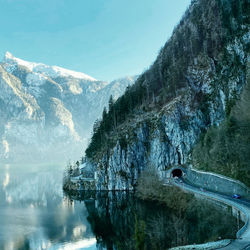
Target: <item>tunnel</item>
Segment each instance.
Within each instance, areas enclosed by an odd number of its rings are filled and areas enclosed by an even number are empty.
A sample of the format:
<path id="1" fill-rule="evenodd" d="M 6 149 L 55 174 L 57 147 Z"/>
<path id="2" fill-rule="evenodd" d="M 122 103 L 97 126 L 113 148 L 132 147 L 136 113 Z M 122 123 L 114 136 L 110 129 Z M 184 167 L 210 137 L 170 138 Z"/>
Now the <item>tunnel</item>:
<path id="1" fill-rule="evenodd" d="M 171 175 L 172 173 L 172 177 L 179 177 L 177 178 L 182 177 L 183 173 L 181 169 L 174 169 L 173 171 L 172 169 Z"/>

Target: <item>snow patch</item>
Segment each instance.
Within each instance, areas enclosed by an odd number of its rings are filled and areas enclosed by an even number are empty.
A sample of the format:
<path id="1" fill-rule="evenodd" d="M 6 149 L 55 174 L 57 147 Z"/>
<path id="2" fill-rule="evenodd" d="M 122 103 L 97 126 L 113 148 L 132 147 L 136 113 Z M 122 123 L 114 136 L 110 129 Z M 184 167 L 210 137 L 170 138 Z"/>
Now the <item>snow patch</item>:
<path id="1" fill-rule="evenodd" d="M 69 89 L 71 92 L 71 93 L 75 95 L 80 94 L 84 91 L 82 89 L 79 85 L 75 84 L 70 84 Z"/>
<path id="2" fill-rule="evenodd" d="M 31 73 L 27 75 L 26 80 L 27 84 L 33 86 L 38 86 L 43 85 L 47 78 L 48 77 L 46 77 L 41 74 L 35 73 Z"/>
<path id="3" fill-rule="evenodd" d="M 6 52 L 3 61 L 4 64 L 5 62 L 5 69 L 11 74 L 18 64 L 19 65 L 23 66 L 34 72 L 40 73 L 52 78 L 63 77 L 69 77 L 86 80 L 91 81 L 96 81 L 96 79 L 83 73 L 70 70 L 56 66 L 50 66 L 40 63 L 29 62 L 21 59 L 14 56 L 9 52 Z"/>

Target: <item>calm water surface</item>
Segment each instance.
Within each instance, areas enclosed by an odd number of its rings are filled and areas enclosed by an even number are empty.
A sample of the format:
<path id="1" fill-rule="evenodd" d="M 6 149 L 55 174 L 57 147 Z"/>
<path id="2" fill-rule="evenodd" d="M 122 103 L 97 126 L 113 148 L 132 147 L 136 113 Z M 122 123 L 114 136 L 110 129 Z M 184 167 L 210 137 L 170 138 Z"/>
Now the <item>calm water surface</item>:
<path id="1" fill-rule="evenodd" d="M 104 192 L 98 193 L 84 192 L 70 196 L 63 194 L 62 189 L 62 166 L 52 165 L 38 165 L 34 166 L 22 165 L 1 165 L 0 178 L 0 249 L 6 250 L 17 249 L 135 249 L 135 245 L 143 244 L 146 249 L 166 249 L 172 246 L 204 242 L 222 237 L 232 237 L 237 229 L 237 220 L 231 216 L 230 208 L 223 206 L 208 205 L 202 202 L 196 205 L 189 205 L 185 214 L 176 211 L 172 211 L 160 204 L 140 201 L 131 194 L 123 192 Z"/>
<path id="2" fill-rule="evenodd" d="M 84 203 L 70 201 L 67 197 L 64 197 L 62 190 L 62 166 L 51 165 L 45 166 L 32 166 L 2 165 L 0 175 L 0 239 L 0 249 L 4 249 L 8 250 L 15 249 L 96 249 L 96 240 L 89 223 L 87 219 L 88 212 Z"/>

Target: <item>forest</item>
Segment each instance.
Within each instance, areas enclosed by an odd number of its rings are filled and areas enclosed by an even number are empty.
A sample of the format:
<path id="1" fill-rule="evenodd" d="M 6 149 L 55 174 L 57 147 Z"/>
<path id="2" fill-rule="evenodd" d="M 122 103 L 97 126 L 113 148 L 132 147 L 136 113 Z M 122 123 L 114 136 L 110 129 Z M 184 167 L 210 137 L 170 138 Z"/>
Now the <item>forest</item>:
<path id="1" fill-rule="evenodd" d="M 235 57 L 233 63 L 225 48 L 225 44 L 236 38 L 241 36 L 246 30 L 249 24 L 248 15 L 248 0 L 213 0 L 209 1 L 205 0 L 193 0 L 179 23 L 175 28 L 171 37 L 161 49 L 155 62 L 143 73 L 139 77 L 134 85 L 128 87 L 125 93 L 116 102 L 111 95 L 108 108 L 104 108 L 101 120 L 97 120 L 94 125 L 91 141 L 85 152 L 87 157 L 93 160 L 98 152 L 108 150 L 113 145 L 112 134 L 119 134 L 119 126 L 127 120 L 135 113 L 146 112 L 150 110 L 158 110 L 164 105 L 180 94 L 185 89 L 191 89 L 191 96 L 205 116 L 207 112 L 206 103 L 212 100 L 214 94 L 206 95 L 201 92 L 192 91 L 188 77 L 187 78 L 189 65 L 193 64 L 195 58 L 208 58 L 212 60 L 216 68 L 217 79 L 222 84 L 226 85 L 228 80 L 229 74 L 225 72 L 219 76 L 224 63 L 231 66 L 227 71 L 232 71 L 236 68 L 241 68 L 242 72 L 246 70 L 244 65 Z M 227 105 L 228 109 L 227 113 L 230 113 L 234 102 L 231 97 L 227 97 Z M 215 85 L 214 92 L 218 91 L 219 87 Z M 126 143 L 121 137 L 121 143 Z M 219 54 L 222 60 L 217 59 Z M 210 122 L 208 117 L 208 124 Z"/>

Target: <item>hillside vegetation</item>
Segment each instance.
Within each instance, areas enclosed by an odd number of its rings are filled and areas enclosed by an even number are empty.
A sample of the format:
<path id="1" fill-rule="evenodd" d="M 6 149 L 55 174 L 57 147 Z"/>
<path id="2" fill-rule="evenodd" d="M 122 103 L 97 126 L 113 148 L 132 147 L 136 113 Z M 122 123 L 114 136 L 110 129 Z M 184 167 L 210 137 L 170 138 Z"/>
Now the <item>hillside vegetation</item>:
<path id="1" fill-rule="evenodd" d="M 235 100 L 235 104 L 224 121 L 223 121 L 221 125 L 217 127 L 210 127 L 207 132 L 203 134 L 199 143 L 195 147 L 193 151 L 192 163 L 197 168 L 202 170 L 215 172 L 221 174 L 237 179 L 250 186 L 250 81 L 249 62 L 248 64 L 246 85 L 242 93 L 240 100 Z"/>
<path id="2" fill-rule="evenodd" d="M 103 110 L 102 119 L 95 123 L 91 141 L 86 151 L 86 162 L 83 164 L 95 174 L 95 190 L 130 190 L 135 188 L 142 171 L 151 166 L 155 168 L 160 177 L 165 177 L 165 171 L 172 167 L 181 165 L 185 167 L 191 164 L 196 168 L 223 174 L 237 179 L 249 185 L 250 181 L 249 168 L 250 155 L 249 150 L 249 79 L 247 66 L 249 58 L 249 0 L 194 0 L 190 5 L 179 23 L 175 28 L 171 37 L 161 49 L 154 63 L 143 73 L 139 76 L 134 85 L 127 88 L 125 93 L 115 103 L 111 95 L 108 107 Z"/>
<path id="3" fill-rule="evenodd" d="M 195 92 L 195 86 L 191 86 L 190 79 L 187 78 L 188 72 L 188 66 L 194 64 L 194 57 L 198 58 L 200 62 L 195 62 L 206 68 L 207 58 L 212 59 L 218 73 L 223 67 L 223 64 L 228 66 L 220 80 L 222 84 L 227 84 L 228 78 L 227 71 L 232 71 L 236 68 L 242 66 L 244 71 L 244 65 L 237 56 L 233 60 L 224 47 L 231 40 L 235 39 L 240 36 L 246 31 L 248 22 L 248 0 L 202 0 L 198 1 L 193 1 L 181 20 L 174 30 L 171 38 L 160 51 L 156 60 L 152 66 L 138 78 L 136 82 L 132 87 L 128 87 L 124 95 L 122 96 L 114 103 L 111 95 L 108 110 L 104 108 L 102 119 L 95 124 L 91 141 L 86 151 L 86 156 L 90 158 L 95 158 L 97 153 L 104 149 L 114 146 L 110 137 L 110 133 L 118 133 L 118 126 L 128 119 L 130 115 L 137 112 L 141 109 L 144 112 L 153 109 L 158 109 L 179 95 L 182 90 L 188 87 L 192 89 L 192 94 L 195 101 L 194 105 L 201 105 L 200 109 L 206 116 L 206 103 L 213 97 L 200 92 Z M 197 82 L 202 80 L 207 76 L 201 75 Z M 230 97 L 227 96 L 228 102 L 231 102 Z M 218 89 L 215 85 L 214 92 Z"/>

